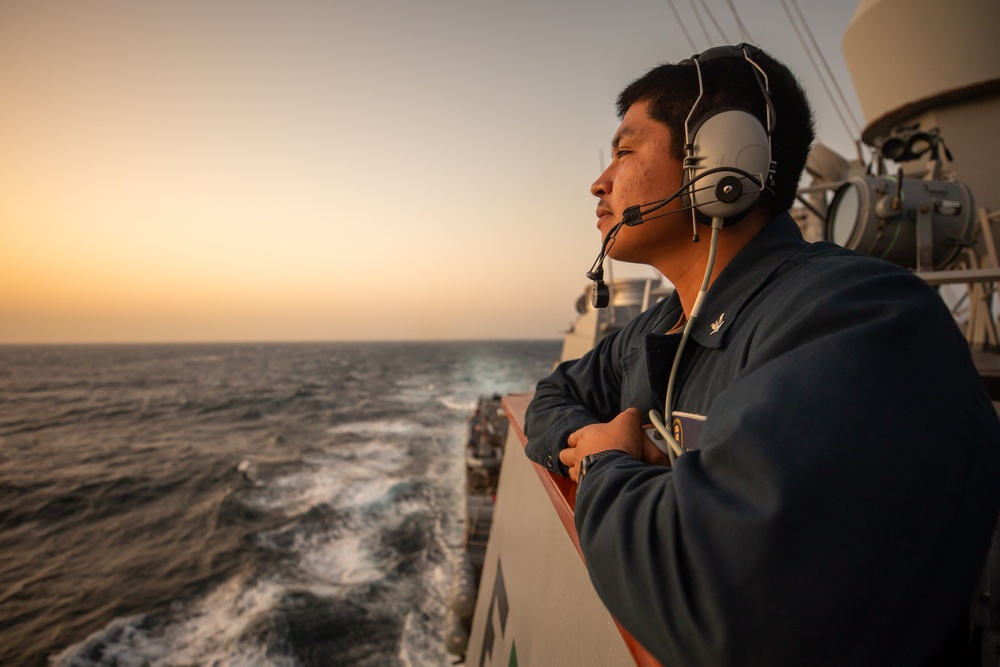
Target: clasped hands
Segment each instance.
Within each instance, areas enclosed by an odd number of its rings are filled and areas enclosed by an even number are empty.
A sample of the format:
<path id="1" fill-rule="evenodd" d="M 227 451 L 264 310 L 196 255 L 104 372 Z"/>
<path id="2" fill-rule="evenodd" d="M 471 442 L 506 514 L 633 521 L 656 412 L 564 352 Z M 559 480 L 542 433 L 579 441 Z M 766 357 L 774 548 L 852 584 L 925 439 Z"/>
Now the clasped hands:
<path id="1" fill-rule="evenodd" d="M 568 447 L 562 450 L 559 455 L 561 462 L 569 468 L 570 476 L 574 481 L 578 481 L 580 460 L 589 455 L 611 449 L 621 449 L 637 459 L 653 465 L 668 465 L 668 458 L 645 436 L 643 423 L 639 409 L 632 407 L 619 414 L 610 422 L 587 425 L 570 434 L 567 439 Z"/>

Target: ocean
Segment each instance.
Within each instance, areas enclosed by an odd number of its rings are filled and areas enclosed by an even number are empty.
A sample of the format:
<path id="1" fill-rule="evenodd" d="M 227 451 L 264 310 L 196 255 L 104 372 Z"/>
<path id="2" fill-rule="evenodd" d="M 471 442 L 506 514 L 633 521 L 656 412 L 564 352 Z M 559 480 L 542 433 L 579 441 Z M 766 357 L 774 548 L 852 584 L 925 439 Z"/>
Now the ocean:
<path id="1" fill-rule="evenodd" d="M 442 642 L 445 602 L 463 529 L 464 450 L 467 416 L 480 395 L 526 391 L 550 369 L 559 352 L 559 341 L 497 342 L 0 346 L 0 665 L 14 666 L 407 666 L 452 664 Z"/>

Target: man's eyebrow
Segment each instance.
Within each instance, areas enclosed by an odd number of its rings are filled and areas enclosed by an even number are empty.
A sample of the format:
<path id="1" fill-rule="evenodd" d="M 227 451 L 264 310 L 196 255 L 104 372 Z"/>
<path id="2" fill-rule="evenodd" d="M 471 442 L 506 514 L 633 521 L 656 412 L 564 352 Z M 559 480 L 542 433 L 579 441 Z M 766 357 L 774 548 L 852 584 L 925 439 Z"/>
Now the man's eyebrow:
<path id="1" fill-rule="evenodd" d="M 627 137 L 635 137 L 641 135 L 641 132 L 635 129 L 626 127 L 619 130 L 614 137 L 611 144 L 612 150 L 617 150 L 618 147 L 622 138 Z"/>

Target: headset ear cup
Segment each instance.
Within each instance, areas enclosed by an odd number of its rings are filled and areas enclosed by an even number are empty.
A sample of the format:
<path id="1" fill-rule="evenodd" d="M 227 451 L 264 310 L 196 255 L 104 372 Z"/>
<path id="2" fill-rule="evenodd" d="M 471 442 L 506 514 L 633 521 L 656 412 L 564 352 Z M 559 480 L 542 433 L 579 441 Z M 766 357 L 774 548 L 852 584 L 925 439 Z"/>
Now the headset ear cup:
<path id="1" fill-rule="evenodd" d="M 763 184 L 757 182 L 757 177 L 766 181 L 771 170 L 770 142 L 766 131 L 758 119 L 746 111 L 730 108 L 719 108 L 701 117 L 693 127 L 687 160 L 684 178 L 693 182 L 687 193 L 696 211 L 710 218 L 717 217 L 725 219 L 740 216 L 748 210 L 759 197 Z M 733 185 L 739 189 L 735 196 L 728 196 L 723 190 L 731 194 Z"/>

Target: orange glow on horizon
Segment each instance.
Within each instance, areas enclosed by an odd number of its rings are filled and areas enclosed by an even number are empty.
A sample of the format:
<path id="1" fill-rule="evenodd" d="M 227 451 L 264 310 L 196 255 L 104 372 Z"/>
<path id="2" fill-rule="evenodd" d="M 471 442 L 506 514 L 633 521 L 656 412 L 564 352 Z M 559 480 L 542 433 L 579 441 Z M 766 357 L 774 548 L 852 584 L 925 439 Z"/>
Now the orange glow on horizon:
<path id="1" fill-rule="evenodd" d="M 574 305 L 599 242 L 590 187 L 617 122 L 612 104 L 621 86 L 655 63 L 690 56 L 668 10 L 658 0 L 641 0 L 624 12 L 612 3 L 579 13 L 543 3 L 501 11 L 491 4 L 436 3 L 298 4 L 294 6 L 226 1 L 180 5 L 109 0 L 101 5 L 55 0 L 44 3 L 0 2 L 0 344 L 42 342 L 488 338 L 558 338 L 574 318 Z M 777 7 L 745 18 L 752 34 L 791 64 L 801 59 L 775 18 Z M 851 8 L 809 0 L 802 7 L 816 22 L 829 54 L 835 54 Z M 610 35 L 630 35 L 628 49 L 597 48 Z M 615 265 L 616 275 L 651 275 L 650 268 Z"/>

